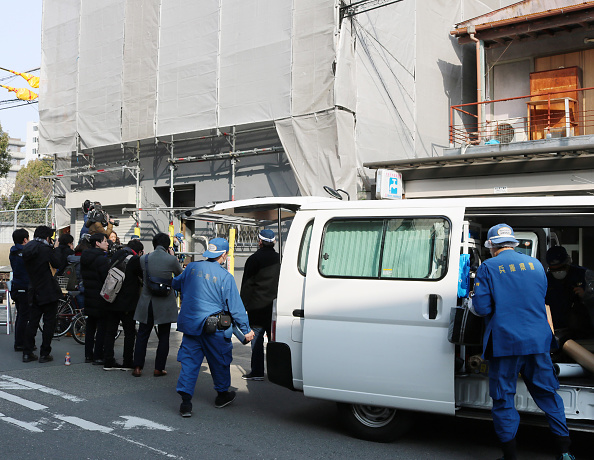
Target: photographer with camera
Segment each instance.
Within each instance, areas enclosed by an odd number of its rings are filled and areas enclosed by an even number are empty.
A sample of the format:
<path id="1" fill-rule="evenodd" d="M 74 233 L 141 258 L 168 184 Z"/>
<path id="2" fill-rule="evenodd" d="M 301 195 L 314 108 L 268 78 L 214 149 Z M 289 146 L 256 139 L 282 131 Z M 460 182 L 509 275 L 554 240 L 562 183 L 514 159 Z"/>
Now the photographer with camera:
<path id="1" fill-rule="evenodd" d="M 88 233 L 91 235 L 98 233 L 103 233 L 108 237 L 113 231 L 113 226 L 119 226 L 119 220 L 112 219 L 105 210 L 103 210 L 100 202 L 95 202 L 93 208 L 89 210 L 85 226 L 88 227 Z"/>

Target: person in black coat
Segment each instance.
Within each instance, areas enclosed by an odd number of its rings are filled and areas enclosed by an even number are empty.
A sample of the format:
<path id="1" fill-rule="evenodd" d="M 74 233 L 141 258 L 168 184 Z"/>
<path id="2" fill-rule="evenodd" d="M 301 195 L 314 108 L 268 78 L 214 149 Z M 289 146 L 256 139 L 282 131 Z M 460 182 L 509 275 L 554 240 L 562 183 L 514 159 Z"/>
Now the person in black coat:
<path id="1" fill-rule="evenodd" d="M 13 274 L 11 285 L 11 297 L 15 304 L 17 314 L 16 315 L 14 330 L 14 350 L 22 352 L 24 348 L 25 333 L 30 313 L 30 309 L 27 291 L 29 283 L 29 278 L 27 274 L 22 256 L 22 252 L 29 239 L 29 234 L 26 229 L 22 228 L 14 231 L 12 235 L 14 245 L 10 249 L 9 259 Z"/>
<path id="2" fill-rule="evenodd" d="M 74 239 L 71 234 L 65 233 L 58 238 L 59 245 L 56 249 L 60 256 L 61 261 L 57 271 L 55 275 L 62 275 L 65 269 L 68 264 L 67 257 L 74 254 L 74 248 L 73 243 Z"/>
<path id="3" fill-rule="evenodd" d="M 275 239 L 274 231 L 268 229 L 264 229 L 259 232 L 259 249 L 247 259 L 244 269 L 240 294 L 249 318 L 250 326 L 254 332 L 255 336 L 252 343 L 251 371 L 241 377 L 245 380 L 263 381 L 264 376 L 264 332 L 270 340 L 273 302 L 277 295 L 280 270 L 280 256 L 274 249 Z"/>
<path id="4" fill-rule="evenodd" d="M 62 296 L 62 292 L 52 273 L 50 266 L 57 270 L 61 261 L 58 253 L 53 247 L 52 237 L 55 232 L 52 228 L 45 226 L 38 226 L 34 233 L 34 239 L 26 244 L 22 252 L 22 256 L 29 279 L 28 296 L 31 307 L 31 313 L 26 330 L 23 354 L 23 363 L 37 360 L 41 363 L 52 361 L 51 350 L 51 342 L 55 327 L 58 302 Z M 42 315 L 44 323 L 39 359 L 33 352 L 35 345 L 35 337 Z"/>
<path id="5" fill-rule="evenodd" d="M 136 333 L 136 324 L 134 316 L 142 285 L 142 272 L 139 261 L 143 251 L 143 244 L 137 239 L 132 239 L 126 246 L 115 253 L 111 260 L 111 265 L 123 269 L 125 264 L 124 273 L 125 277 L 120 290 L 115 299 L 107 308 L 106 317 L 104 352 L 104 370 L 114 370 L 118 369 L 127 370 L 133 370 L 133 356 Z M 124 333 L 123 364 L 119 364 L 114 357 L 114 343 L 120 321 L 121 321 Z M 127 261 L 128 256 L 131 256 Z"/>
<path id="6" fill-rule="evenodd" d="M 84 311 L 87 318 L 85 341 L 85 362 L 90 362 L 99 365 L 104 363 L 103 353 L 105 332 L 105 312 L 110 305 L 99 295 L 108 273 L 110 264 L 107 254 L 108 244 L 107 236 L 102 233 L 97 233 L 90 236 L 91 248 L 84 251 L 81 255 L 80 264 L 84 290 Z"/>

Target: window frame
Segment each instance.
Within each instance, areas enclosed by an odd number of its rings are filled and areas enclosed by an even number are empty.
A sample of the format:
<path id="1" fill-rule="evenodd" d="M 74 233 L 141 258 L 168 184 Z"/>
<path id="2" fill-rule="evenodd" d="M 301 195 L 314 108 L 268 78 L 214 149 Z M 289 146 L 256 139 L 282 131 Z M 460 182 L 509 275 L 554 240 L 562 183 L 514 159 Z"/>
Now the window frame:
<path id="1" fill-rule="evenodd" d="M 307 256 L 307 262 L 305 266 L 305 273 L 301 268 L 301 260 L 302 250 L 308 228 L 311 228 L 309 239 L 309 243 L 308 254 L 311 247 L 311 239 L 313 232 L 314 219 L 310 219 L 303 227 L 303 230 L 298 251 L 297 260 L 297 267 L 299 272 L 303 277 L 307 277 L 307 264 L 309 261 L 309 256 Z"/>
<path id="2" fill-rule="evenodd" d="M 415 281 L 436 282 L 442 280 L 447 276 L 449 269 L 449 262 L 452 237 L 452 222 L 449 217 L 441 215 L 414 215 L 410 216 L 378 216 L 374 217 L 370 216 L 360 217 L 333 217 L 325 222 L 320 243 L 317 266 L 319 275 L 324 278 L 336 279 L 384 280 L 401 281 Z M 448 225 L 448 236 L 444 241 L 446 250 L 445 257 L 444 270 L 439 278 L 404 278 L 382 277 L 382 266 L 384 254 L 384 248 L 388 222 L 391 220 L 397 220 L 407 219 L 411 220 L 418 219 L 430 219 L 441 220 Z M 378 272 L 377 276 L 371 277 L 339 275 L 327 275 L 322 272 L 321 265 L 322 255 L 327 229 L 335 221 L 383 221 L 380 248 L 380 255 L 378 263 Z M 434 247 L 432 251 L 434 255 Z"/>

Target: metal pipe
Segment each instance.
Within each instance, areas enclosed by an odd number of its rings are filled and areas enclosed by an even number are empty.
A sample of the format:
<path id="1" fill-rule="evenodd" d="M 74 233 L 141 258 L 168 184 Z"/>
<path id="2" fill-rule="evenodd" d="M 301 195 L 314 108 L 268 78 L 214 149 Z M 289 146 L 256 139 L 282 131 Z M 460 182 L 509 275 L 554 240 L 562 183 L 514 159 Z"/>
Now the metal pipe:
<path id="1" fill-rule="evenodd" d="M 203 155 L 199 157 L 191 156 L 183 157 L 174 159 L 169 161 L 174 163 L 185 162 L 194 162 L 211 161 L 229 158 L 237 157 L 241 157 L 256 156 L 262 154 L 266 154 L 277 153 L 285 150 L 281 147 L 271 147 L 269 148 L 253 149 L 244 151 L 234 152 L 218 153 L 220 154 Z"/>
<path id="2" fill-rule="evenodd" d="M 475 37 L 475 33 L 474 26 L 470 26 L 469 29 L 472 32 L 469 35 L 470 39 L 476 43 L 476 56 L 477 88 L 477 103 L 480 104 L 483 102 L 483 96 L 482 86 L 483 77 L 482 54 L 482 41 Z M 483 106 L 481 105 L 477 107 L 477 132 L 479 143 L 480 141 L 480 135 L 483 118 Z"/>
<path id="3" fill-rule="evenodd" d="M 236 157 L 232 157 L 231 160 L 231 201 L 235 201 L 235 186 L 236 164 Z M 235 152 L 236 144 L 236 128 L 237 127 L 233 126 L 232 131 L 233 132 L 232 136 L 232 151 Z"/>
<path id="4" fill-rule="evenodd" d="M 17 226 L 17 215 L 18 209 L 21 203 L 25 197 L 25 194 L 23 194 L 15 207 L 14 212 L 13 231 L 15 231 Z"/>
<path id="5" fill-rule="evenodd" d="M 174 148 L 173 135 L 171 144 L 170 155 L 171 159 L 170 166 L 170 208 L 174 208 L 174 172 L 175 166 L 173 162 Z M 170 224 L 173 220 L 173 212 L 170 212 L 169 218 Z"/>
<path id="6" fill-rule="evenodd" d="M 281 209 L 279 206 L 278 211 L 278 228 L 277 226 L 278 232 L 279 252 L 279 256 L 281 263 L 282 261 L 282 229 L 281 220 L 282 216 Z"/>

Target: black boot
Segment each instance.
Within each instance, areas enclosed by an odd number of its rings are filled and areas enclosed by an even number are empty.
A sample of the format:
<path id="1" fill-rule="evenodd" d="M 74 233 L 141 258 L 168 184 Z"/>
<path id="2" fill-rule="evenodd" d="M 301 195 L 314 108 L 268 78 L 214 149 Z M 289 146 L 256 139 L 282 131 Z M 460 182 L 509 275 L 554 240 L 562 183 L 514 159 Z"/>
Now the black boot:
<path id="1" fill-rule="evenodd" d="M 564 436 L 554 435 L 555 448 L 557 456 L 561 456 L 566 453 L 569 453 L 571 444 L 571 441 L 569 436 Z"/>
<path id="2" fill-rule="evenodd" d="M 501 443 L 501 446 L 504 456 L 497 460 L 517 460 L 516 443 L 515 438 L 510 441 L 503 443 Z"/>
<path id="3" fill-rule="evenodd" d="M 191 402 L 192 396 L 184 392 L 179 391 L 178 393 L 179 393 L 182 398 L 182 402 L 180 406 L 180 415 L 183 417 L 191 417 L 192 413 L 192 404 Z"/>

